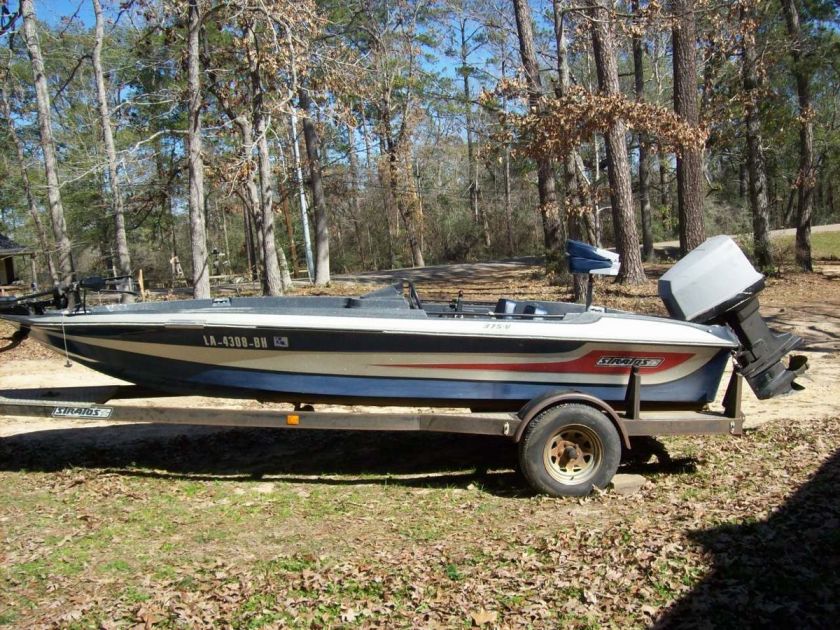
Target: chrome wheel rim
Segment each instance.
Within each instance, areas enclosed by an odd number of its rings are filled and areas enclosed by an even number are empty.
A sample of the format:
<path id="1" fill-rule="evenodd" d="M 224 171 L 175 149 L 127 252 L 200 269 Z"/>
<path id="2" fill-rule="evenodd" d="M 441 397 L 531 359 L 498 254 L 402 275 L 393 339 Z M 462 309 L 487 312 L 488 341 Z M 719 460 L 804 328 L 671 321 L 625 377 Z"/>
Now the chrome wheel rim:
<path id="1" fill-rule="evenodd" d="M 544 461 L 545 467 L 550 476 L 562 484 L 576 485 L 585 482 L 595 475 L 603 458 L 603 445 L 597 433 L 588 427 L 581 425 L 567 425 L 555 433 L 546 443 L 544 451 Z"/>

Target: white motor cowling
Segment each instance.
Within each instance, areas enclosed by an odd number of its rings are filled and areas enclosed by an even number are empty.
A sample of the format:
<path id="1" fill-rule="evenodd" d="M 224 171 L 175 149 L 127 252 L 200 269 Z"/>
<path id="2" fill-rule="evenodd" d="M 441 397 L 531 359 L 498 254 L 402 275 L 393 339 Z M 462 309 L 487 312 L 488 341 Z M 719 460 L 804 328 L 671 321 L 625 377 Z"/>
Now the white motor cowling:
<path id="1" fill-rule="evenodd" d="M 808 367 L 805 357 L 792 357 L 788 368 L 780 362 L 785 355 L 802 344 L 802 339 L 789 333 L 776 334 L 770 331 L 759 312 L 757 295 L 764 287 L 764 278 L 752 265 L 734 241 L 726 236 L 717 236 L 709 239 L 682 259 L 660 278 L 658 288 L 660 296 L 672 318 L 699 323 L 725 323 L 735 332 L 742 345 L 735 357 L 739 370 L 759 398 L 764 399 L 788 392 L 796 387 L 794 379 Z"/>

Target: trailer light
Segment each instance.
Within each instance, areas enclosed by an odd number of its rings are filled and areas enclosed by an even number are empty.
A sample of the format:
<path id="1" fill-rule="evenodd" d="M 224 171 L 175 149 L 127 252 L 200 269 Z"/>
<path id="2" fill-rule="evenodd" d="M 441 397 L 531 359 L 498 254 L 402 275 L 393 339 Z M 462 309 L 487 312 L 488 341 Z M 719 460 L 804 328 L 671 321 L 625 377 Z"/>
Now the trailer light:
<path id="1" fill-rule="evenodd" d="M 291 414 L 287 416 L 286 421 L 288 426 L 289 425 L 299 425 L 300 419 L 299 415 Z"/>

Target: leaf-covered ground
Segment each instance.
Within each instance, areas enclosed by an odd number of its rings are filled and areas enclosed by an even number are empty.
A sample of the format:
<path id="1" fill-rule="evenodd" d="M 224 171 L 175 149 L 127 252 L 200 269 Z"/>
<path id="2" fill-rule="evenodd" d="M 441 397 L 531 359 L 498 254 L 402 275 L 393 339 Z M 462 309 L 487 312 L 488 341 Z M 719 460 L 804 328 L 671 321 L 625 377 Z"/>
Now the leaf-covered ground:
<path id="1" fill-rule="evenodd" d="M 582 500 L 532 496 L 512 469 L 515 453 L 507 442 L 434 436 L 169 429 L 157 436 L 134 435 L 135 427 L 80 428 L 20 435 L 3 440 L 0 500 L 2 551 L 0 621 L 17 626 L 117 627 L 144 624 L 148 626 L 451 627 L 644 627 L 653 623 L 706 626 L 796 623 L 797 627 L 829 625 L 838 608 L 840 585 L 840 422 L 836 417 L 802 425 L 791 422 L 768 426 L 741 438 L 674 438 L 665 442 L 678 465 L 635 465 L 649 480 L 641 492 L 627 497 L 611 493 Z M 106 450 L 98 446 L 102 431 L 122 432 Z"/>

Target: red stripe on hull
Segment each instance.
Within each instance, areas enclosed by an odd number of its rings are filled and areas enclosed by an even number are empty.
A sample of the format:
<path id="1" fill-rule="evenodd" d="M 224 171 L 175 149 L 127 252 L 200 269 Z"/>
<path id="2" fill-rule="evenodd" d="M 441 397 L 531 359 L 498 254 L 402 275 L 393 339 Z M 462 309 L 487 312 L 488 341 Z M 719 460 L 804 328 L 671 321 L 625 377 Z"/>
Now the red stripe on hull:
<path id="1" fill-rule="evenodd" d="M 549 373 L 567 373 L 567 372 L 611 375 L 628 373 L 631 369 L 631 365 L 607 366 L 599 366 L 597 362 L 605 357 L 627 359 L 662 359 L 658 366 L 639 367 L 640 373 L 653 374 L 671 369 L 694 357 L 695 353 L 657 352 L 640 353 L 634 352 L 593 351 L 577 359 L 558 361 L 531 363 L 435 363 L 409 364 L 377 364 L 378 367 L 390 367 L 432 369 L 444 369 L 478 371 L 499 371 Z"/>

